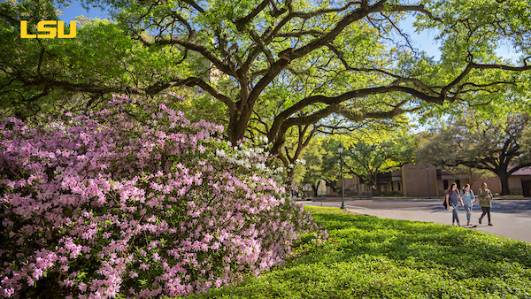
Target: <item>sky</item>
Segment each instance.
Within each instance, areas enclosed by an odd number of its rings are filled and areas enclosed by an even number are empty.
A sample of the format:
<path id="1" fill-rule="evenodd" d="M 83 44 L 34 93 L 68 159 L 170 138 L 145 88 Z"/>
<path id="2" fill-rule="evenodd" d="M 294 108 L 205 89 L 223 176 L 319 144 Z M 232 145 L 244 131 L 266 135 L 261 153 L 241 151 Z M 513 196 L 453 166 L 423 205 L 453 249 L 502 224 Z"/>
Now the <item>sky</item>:
<path id="1" fill-rule="evenodd" d="M 78 16 L 82 15 L 91 18 L 106 18 L 108 15 L 108 13 L 98 8 L 91 7 L 88 9 L 83 8 L 79 1 L 71 1 L 71 3 L 66 7 L 60 9 L 62 12 L 61 19 L 65 21 L 69 21 L 74 19 Z"/>
<path id="2" fill-rule="evenodd" d="M 417 33 L 413 25 L 414 17 L 410 16 L 403 21 L 400 27 L 411 37 L 413 45 L 418 47 L 423 50 L 431 56 L 434 56 L 437 60 L 440 56 L 441 52 L 439 49 L 440 45 L 434 38 L 438 32 L 435 30 L 424 30 Z M 518 54 L 515 50 L 513 46 L 507 41 L 500 41 L 496 50 L 496 53 L 503 58 L 508 59 L 515 63 L 518 58 Z"/>
<path id="3" fill-rule="evenodd" d="M 441 53 L 439 49 L 440 45 L 434 38 L 437 33 L 437 30 L 424 30 L 420 32 L 416 32 L 413 26 L 413 17 L 411 17 L 406 19 L 402 22 L 401 27 L 410 37 L 413 45 L 419 49 L 424 51 L 437 60 L 440 56 Z M 108 17 L 108 13 L 98 8 L 92 7 L 88 9 L 83 8 L 79 1 L 71 1 L 70 5 L 62 9 L 63 14 L 61 15 L 61 19 L 68 21 L 74 19 L 78 16 L 82 15 L 89 18 L 104 18 Z M 497 54 L 506 59 L 516 62 L 518 58 L 518 55 L 512 46 L 507 42 L 501 41 L 496 51 Z"/>

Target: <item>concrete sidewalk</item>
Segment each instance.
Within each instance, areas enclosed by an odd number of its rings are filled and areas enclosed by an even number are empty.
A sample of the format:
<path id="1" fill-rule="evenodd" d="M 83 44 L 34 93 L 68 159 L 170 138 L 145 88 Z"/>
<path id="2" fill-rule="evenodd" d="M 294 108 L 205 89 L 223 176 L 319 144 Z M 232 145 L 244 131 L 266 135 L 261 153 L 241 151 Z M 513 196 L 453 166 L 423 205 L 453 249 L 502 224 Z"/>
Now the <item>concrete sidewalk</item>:
<path id="1" fill-rule="evenodd" d="M 451 224 L 452 217 L 451 212 L 443 209 L 439 201 L 420 201 L 406 200 L 398 202 L 387 203 L 378 201 L 364 200 L 346 201 L 347 210 L 355 213 L 387 218 L 418 221 L 431 222 L 445 224 Z M 485 215 L 482 226 L 477 223 L 481 212 L 480 207 L 475 207 L 472 213 L 471 225 L 478 225 L 475 229 L 507 237 L 513 239 L 531 242 L 531 210 L 527 209 L 531 206 L 531 202 L 518 205 L 514 209 L 511 202 L 503 203 L 497 202 L 491 213 L 493 226 L 487 226 L 488 221 Z M 300 202 L 304 205 L 327 206 L 331 206 L 340 207 L 340 202 L 307 202 Z M 459 212 L 460 221 L 462 225 L 466 225 L 466 216 L 464 210 L 460 209 Z"/>

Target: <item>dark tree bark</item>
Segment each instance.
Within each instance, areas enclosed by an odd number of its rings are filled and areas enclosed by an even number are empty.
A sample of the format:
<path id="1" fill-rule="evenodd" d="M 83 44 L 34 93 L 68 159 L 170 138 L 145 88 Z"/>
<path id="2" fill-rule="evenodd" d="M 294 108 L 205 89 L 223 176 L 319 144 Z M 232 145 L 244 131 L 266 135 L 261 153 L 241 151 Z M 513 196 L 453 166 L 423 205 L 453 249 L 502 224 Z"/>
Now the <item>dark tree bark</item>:
<path id="1" fill-rule="evenodd" d="M 500 181 L 501 185 L 501 195 L 508 195 L 510 194 L 509 183 L 509 175 L 507 171 L 507 169 L 499 169 L 496 173 Z"/>
<path id="2" fill-rule="evenodd" d="M 314 184 L 311 184 L 312 189 L 313 191 L 314 197 L 318 197 L 318 192 L 319 182 L 318 182 Z"/>

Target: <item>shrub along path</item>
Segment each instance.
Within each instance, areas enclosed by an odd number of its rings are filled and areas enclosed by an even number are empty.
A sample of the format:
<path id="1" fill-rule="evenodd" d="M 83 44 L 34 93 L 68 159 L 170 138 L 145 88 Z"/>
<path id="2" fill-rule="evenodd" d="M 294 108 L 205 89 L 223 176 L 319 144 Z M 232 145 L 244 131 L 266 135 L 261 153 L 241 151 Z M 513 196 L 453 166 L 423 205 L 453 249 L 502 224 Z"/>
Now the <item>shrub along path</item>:
<path id="1" fill-rule="evenodd" d="M 295 250 L 295 256 L 285 264 L 257 277 L 249 277 L 239 284 L 211 290 L 207 293 L 194 297 L 259 298 L 339 298 L 380 297 L 411 298 L 440 297 L 463 298 L 501 297 L 531 298 L 531 243 L 510 240 L 492 235 L 466 229 L 437 224 L 376 218 L 372 216 L 354 215 L 343 212 L 336 208 L 307 207 L 318 223 L 329 231 L 329 240 L 317 245 L 311 235 L 304 238 Z"/>

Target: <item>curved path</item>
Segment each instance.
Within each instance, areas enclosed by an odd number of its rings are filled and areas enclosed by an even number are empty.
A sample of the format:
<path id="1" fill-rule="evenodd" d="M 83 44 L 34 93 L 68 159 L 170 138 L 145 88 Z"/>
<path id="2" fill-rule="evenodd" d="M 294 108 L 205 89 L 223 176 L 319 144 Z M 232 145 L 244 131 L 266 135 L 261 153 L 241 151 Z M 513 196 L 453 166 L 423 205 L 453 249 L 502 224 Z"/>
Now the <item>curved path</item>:
<path id="1" fill-rule="evenodd" d="M 388 218 L 451 224 L 451 213 L 443 208 L 439 200 L 427 199 L 361 199 L 359 200 L 346 200 L 346 206 L 348 210 L 356 213 Z M 531 200 L 496 200 L 493 204 L 491 214 L 494 227 L 487 226 L 487 222 L 486 215 L 482 225 L 478 225 L 478 219 L 481 213 L 480 207 L 473 208 L 471 225 L 476 226 L 471 229 L 476 229 L 504 236 L 509 238 L 531 242 Z M 318 201 L 300 201 L 303 205 L 332 206 L 340 207 L 340 202 L 327 200 L 323 202 Z M 459 213 L 461 224 L 466 224 L 466 218 L 464 210 L 460 209 Z"/>

